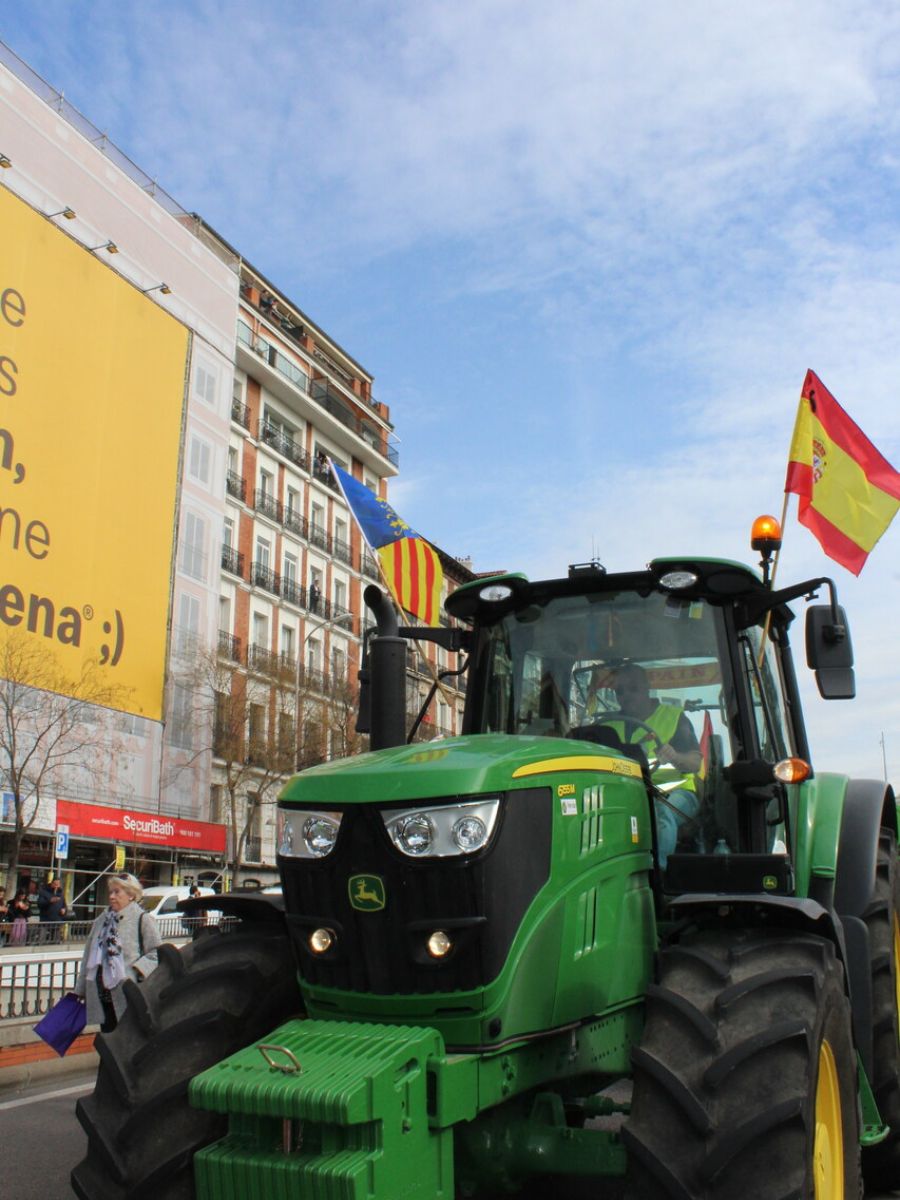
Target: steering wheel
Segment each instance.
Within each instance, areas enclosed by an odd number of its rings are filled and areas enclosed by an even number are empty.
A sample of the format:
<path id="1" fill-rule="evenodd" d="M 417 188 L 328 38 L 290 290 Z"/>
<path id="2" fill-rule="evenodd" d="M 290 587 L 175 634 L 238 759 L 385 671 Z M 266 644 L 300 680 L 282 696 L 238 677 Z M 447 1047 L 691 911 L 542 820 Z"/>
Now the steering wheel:
<path id="1" fill-rule="evenodd" d="M 642 720 L 628 715 L 611 713 L 603 719 L 594 721 L 592 724 L 596 726 L 611 726 L 620 721 L 626 728 L 626 735 L 629 727 L 643 730 L 649 737 L 656 755 L 652 760 L 648 754 L 648 765 L 651 773 L 658 768 L 659 764 L 658 752 L 663 744 L 661 738 L 652 727 Z M 639 739 L 638 744 L 645 739 Z"/>

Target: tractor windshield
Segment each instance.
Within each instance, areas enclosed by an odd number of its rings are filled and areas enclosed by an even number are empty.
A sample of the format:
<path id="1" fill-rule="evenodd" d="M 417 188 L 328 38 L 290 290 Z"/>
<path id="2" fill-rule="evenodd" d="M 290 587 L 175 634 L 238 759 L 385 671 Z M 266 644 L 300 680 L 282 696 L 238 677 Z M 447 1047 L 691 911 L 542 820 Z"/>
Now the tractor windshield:
<path id="1" fill-rule="evenodd" d="M 694 746 L 702 761 L 699 770 L 706 774 L 714 757 L 717 770 L 732 760 L 729 732 L 735 707 L 727 662 L 722 608 L 656 591 L 645 594 L 630 591 L 559 596 L 507 612 L 494 625 L 482 626 L 477 669 L 481 684 L 470 697 L 470 727 L 472 731 L 572 737 L 591 736 L 590 726 L 615 724 L 625 708 L 619 681 L 625 668 L 640 668 L 654 707 L 670 705 L 671 738 L 677 735 L 685 746 Z"/>

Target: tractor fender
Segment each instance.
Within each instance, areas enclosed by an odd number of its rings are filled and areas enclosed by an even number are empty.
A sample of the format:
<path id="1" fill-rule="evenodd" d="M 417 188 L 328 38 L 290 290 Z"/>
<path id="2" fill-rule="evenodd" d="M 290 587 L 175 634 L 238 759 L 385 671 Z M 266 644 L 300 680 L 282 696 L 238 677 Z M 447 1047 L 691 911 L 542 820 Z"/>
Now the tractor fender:
<path id="1" fill-rule="evenodd" d="M 220 912 L 223 917 L 231 917 L 250 922 L 285 923 L 284 900 L 280 894 L 249 892 L 232 892 L 190 899 L 183 902 L 181 910 L 189 916 L 197 916 L 206 911 Z"/>
<path id="2" fill-rule="evenodd" d="M 801 897 L 739 893 L 687 893 L 671 900 L 670 907 L 673 916 L 679 920 L 695 916 L 702 918 L 704 924 L 732 924 L 735 912 L 739 912 L 741 919 L 740 923 L 744 928 L 757 920 L 769 925 L 796 929 L 828 939 L 834 943 L 840 958 L 844 960 L 844 943 L 841 923 L 834 912 L 812 899 Z"/>
<path id="3" fill-rule="evenodd" d="M 880 833 L 884 827 L 897 832 L 897 814 L 892 788 L 880 780 L 849 780 L 843 807 L 839 838 L 834 900 L 834 907 L 841 916 L 861 916 L 871 899 L 876 877 L 876 864 Z"/>

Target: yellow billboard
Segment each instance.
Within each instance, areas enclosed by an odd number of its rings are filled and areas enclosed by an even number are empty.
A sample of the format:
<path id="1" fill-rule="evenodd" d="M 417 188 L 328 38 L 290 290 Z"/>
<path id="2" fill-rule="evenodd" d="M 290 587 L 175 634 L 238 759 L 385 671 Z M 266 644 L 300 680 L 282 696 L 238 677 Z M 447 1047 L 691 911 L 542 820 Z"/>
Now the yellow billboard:
<path id="1" fill-rule="evenodd" d="M 77 689 L 87 666 L 95 662 L 117 709 L 161 720 L 179 466 L 190 336 L 186 328 L 26 204 L 0 186 L 0 643 L 12 637 L 27 645 L 38 685 L 48 676 L 60 681 L 53 690 Z"/>

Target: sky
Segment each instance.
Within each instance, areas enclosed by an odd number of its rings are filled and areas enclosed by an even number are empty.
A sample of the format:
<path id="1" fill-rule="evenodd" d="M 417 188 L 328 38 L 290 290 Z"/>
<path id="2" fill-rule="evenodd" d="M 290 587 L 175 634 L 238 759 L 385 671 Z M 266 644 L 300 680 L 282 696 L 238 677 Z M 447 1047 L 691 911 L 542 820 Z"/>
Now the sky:
<path id="1" fill-rule="evenodd" d="M 598 558 L 611 570 L 638 569 L 656 555 L 718 555 L 752 563 L 748 530 L 759 512 L 780 515 L 788 448 L 804 373 L 811 366 L 890 462 L 900 462 L 900 7 L 866 0 L 757 0 L 751 5 L 698 0 L 570 0 L 552 5 L 528 0 L 366 0 L 273 0 L 255 7 L 232 1 L 6 0 L 0 8 L 0 37 L 189 211 L 196 211 L 375 376 L 374 396 L 389 405 L 400 441 L 400 477 L 391 483 L 391 502 L 413 527 L 450 553 L 472 558 L 475 570 L 520 569 L 533 578 L 563 574 L 568 564 Z M 848 612 L 856 652 L 858 700 L 821 702 L 800 662 L 809 735 L 816 769 L 900 780 L 899 520 L 887 531 L 858 579 L 824 556 L 810 533 L 796 523 L 791 501 L 778 582 L 832 574 Z"/>

